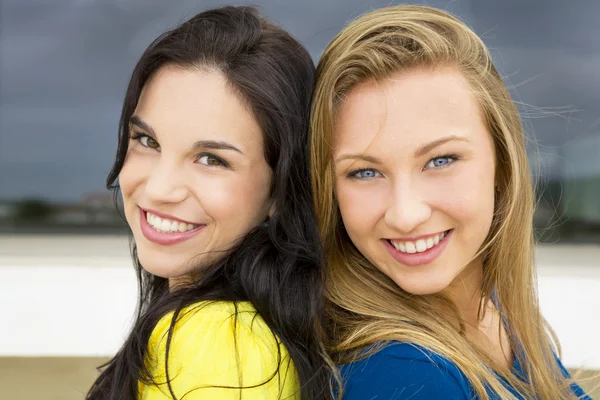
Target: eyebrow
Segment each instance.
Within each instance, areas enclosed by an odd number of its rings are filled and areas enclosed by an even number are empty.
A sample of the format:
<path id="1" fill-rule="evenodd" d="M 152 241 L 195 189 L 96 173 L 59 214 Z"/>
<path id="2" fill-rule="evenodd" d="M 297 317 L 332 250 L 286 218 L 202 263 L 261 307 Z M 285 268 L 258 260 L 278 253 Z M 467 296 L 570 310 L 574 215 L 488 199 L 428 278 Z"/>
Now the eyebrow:
<path id="1" fill-rule="evenodd" d="M 465 142 L 470 143 L 471 141 L 465 137 L 461 136 L 451 135 L 450 136 L 444 137 L 431 142 L 420 147 L 415 151 L 415 156 L 420 157 L 428 153 L 435 148 L 441 145 L 451 141 L 461 141 Z"/>
<path id="2" fill-rule="evenodd" d="M 154 136 L 156 136 L 154 131 L 152 127 L 141 119 L 140 117 L 136 115 L 132 115 L 130 119 L 130 124 L 135 125 L 141 128 Z"/>
<path id="3" fill-rule="evenodd" d="M 229 143 L 223 141 L 209 140 L 200 140 L 195 142 L 192 146 L 193 150 L 203 149 L 226 150 L 230 150 L 235 151 L 243 155 L 243 152 L 236 147 Z M 137 115 L 133 115 L 130 119 L 130 123 L 139 127 L 150 134 L 156 138 L 155 132 L 151 126 L 145 122 Z"/>
<path id="4" fill-rule="evenodd" d="M 415 156 L 420 157 L 428 153 L 437 147 L 448 142 L 453 141 L 462 141 L 470 143 L 470 140 L 465 137 L 453 135 L 444 137 L 431 142 L 421 146 L 415 151 Z M 376 164 L 381 164 L 381 162 L 378 158 L 362 153 L 348 153 L 339 157 L 334 161 L 339 162 L 347 159 L 360 160 L 370 162 Z"/>
<path id="5" fill-rule="evenodd" d="M 235 151 L 243 155 L 243 152 L 236 147 L 228 143 L 223 141 L 207 140 L 196 141 L 193 145 L 193 149 L 205 149 L 226 150 L 230 150 Z"/>
<path id="6" fill-rule="evenodd" d="M 361 160 L 375 164 L 381 164 L 381 162 L 378 158 L 362 153 L 349 153 L 339 157 L 334 161 L 339 162 L 349 159 L 350 160 Z"/>

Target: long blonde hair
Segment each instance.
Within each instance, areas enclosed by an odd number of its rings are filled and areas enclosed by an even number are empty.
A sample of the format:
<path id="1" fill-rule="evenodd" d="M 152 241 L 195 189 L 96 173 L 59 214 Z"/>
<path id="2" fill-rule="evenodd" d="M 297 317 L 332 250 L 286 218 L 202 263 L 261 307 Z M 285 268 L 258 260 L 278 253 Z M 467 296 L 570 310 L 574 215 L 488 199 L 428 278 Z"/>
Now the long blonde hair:
<path id="1" fill-rule="evenodd" d="M 562 399 L 574 397 L 554 355 L 559 351 L 556 338 L 540 314 L 533 257 L 534 243 L 532 222 L 535 198 L 526 154 L 524 134 L 518 112 L 482 40 L 459 19 L 441 10 L 422 6 L 394 6 L 373 11 L 353 21 L 336 36 L 323 53 L 317 69 L 317 83 L 313 100 L 311 130 L 311 170 L 315 203 L 319 226 L 326 247 L 329 272 L 327 294 L 332 339 L 331 352 L 339 363 L 344 363 L 359 358 L 366 348 L 375 351 L 378 344 L 393 340 L 414 343 L 441 355 L 457 365 L 471 383 L 480 398 L 489 399 L 486 388 L 506 399 L 515 398 L 500 381 L 501 375 L 525 398 Z M 481 304 L 483 309 L 493 293 L 507 327 L 513 351 L 528 378 L 524 381 L 495 367 L 494 361 L 465 336 L 462 321 L 458 330 L 450 318 L 462 319 L 450 300 L 440 295 L 414 296 L 404 291 L 368 261 L 353 245 L 344 229 L 334 194 L 334 175 L 332 163 L 332 147 L 336 113 L 340 102 L 359 83 L 368 80 L 382 80 L 397 72 L 417 68 L 435 68 L 445 66 L 457 67 L 469 82 L 495 146 L 497 192 L 492 227 L 478 254 L 484 257 Z M 449 315 L 441 311 L 449 308 L 455 311 Z"/>

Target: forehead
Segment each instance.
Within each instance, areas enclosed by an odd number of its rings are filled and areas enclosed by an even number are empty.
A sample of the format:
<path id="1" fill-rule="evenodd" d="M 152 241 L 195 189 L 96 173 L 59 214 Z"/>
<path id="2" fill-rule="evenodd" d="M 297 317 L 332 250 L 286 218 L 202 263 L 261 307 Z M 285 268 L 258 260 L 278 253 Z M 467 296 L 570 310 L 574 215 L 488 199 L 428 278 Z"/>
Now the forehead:
<path id="1" fill-rule="evenodd" d="M 248 146 L 254 143 L 262 146 L 262 132 L 253 114 L 235 91 L 221 72 L 209 69 L 185 69 L 174 66 L 164 66 L 155 73 L 142 90 L 135 113 L 154 128 L 161 141 L 174 139 L 194 141 L 206 139 L 227 141 Z"/>
<path id="2" fill-rule="evenodd" d="M 395 74 L 385 80 L 364 82 L 353 89 L 340 106 L 337 116 L 334 138 L 334 146 L 336 153 L 352 146 L 352 151 L 364 151 L 368 147 L 379 146 L 389 148 L 390 144 L 399 143 L 407 147 L 417 146 L 450 134 L 459 134 L 475 140 L 478 133 L 487 132 L 478 104 L 467 81 L 456 68 L 440 68 L 438 69 L 417 69 Z"/>

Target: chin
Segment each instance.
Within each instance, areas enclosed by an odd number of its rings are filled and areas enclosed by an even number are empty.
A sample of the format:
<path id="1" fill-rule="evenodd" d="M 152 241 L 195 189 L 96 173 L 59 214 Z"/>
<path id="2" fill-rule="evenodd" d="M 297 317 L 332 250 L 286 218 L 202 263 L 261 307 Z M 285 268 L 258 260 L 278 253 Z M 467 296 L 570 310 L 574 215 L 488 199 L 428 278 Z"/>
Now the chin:
<path id="1" fill-rule="evenodd" d="M 168 279 L 172 278 L 177 274 L 173 274 L 172 270 L 170 270 L 163 265 L 157 265 L 156 262 L 150 262 L 144 263 L 143 260 L 140 260 L 140 264 L 145 271 L 155 276 Z"/>
<path id="2" fill-rule="evenodd" d="M 420 278 L 417 280 L 412 281 L 402 280 L 395 280 L 395 283 L 404 291 L 414 295 L 429 295 L 441 292 L 449 286 L 449 282 L 433 282 L 426 277 L 424 278 Z"/>
<path id="3" fill-rule="evenodd" d="M 176 263 L 172 256 L 169 256 L 164 254 L 154 254 L 154 252 L 148 252 L 143 249 L 138 248 L 138 258 L 143 269 L 153 275 L 163 278 L 167 278 L 167 279 L 179 276 L 184 274 L 184 266 L 178 263 Z"/>

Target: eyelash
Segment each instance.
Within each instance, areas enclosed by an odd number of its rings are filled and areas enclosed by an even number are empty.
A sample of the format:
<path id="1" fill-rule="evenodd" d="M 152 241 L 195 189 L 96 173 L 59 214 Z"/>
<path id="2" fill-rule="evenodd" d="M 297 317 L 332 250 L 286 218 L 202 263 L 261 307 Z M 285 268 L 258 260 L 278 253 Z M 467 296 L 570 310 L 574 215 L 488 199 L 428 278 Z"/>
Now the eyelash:
<path id="1" fill-rule="evenodd" d="M 220 165 L 210 165 L 199 163 L 202 165 L 210 168 L 217 167 L 221 167 L 230 168 L 230 164 L 228 163 L 220 157 L 219 157 L 214 154 L 206 152 L 198 153 L 194 158 L 197 163 L 200 159 L 204 157 L 218 161 Z M 130 136 L 130 140 L 138 142 L 144 149 L 151 150 L 155 150 L 157 149 L 147 146 L 143 145 L 140 140 L 145 137 L 154 140 L 158 145 L 158 143 L 155 139 L 148 135 L 140 132 L 131 132 Z M 160 147 L 160 145 L 157 146 Z"/>
<path id="2" fill-rule="evenodd" d="M 451 161 L 446 164 L 442 166 L 434 167 L 432 168 L 437 169 L 445 168 L 451 165 L 456 161 L 460 159 L 459 158 L 456 154 L 442 154 L 435 156 L 428 160 L 424 167 L 425 168 L 428 164 L 437 159 L 444 159 L 444 158 L 449 160 Z"/>
<path id="3" fill-rule="evenodd" d="M 377 176 L 374 176 L 370 178 L 361 178 L 356 175 L 360 174 L 361 172 L 368 171 L 374 171 L 377 173 L 381 174 L 382 173 L 372 168 L 363 168 L 361 169 L 355 170 L 348 173 L 347 177 L 351 179 L 362 180 L 369 180 L 374 178 Z"/>
<path id="4" fill-rule="evenodd" d="M 144 149 L 152 150 L 156 150 L 157 149 L 142 144 L 140 139 L 144 138 L 144 137 L 148 138 L 152 140 L 158 144 L 158 143 L 155 139 L 148 135 L 140 132 L 139 132 L 134 131 L 130 133 L 130 140 L 138 142 Z M 160 145 L 157 146 L 160 147 Z"/>
<path id="5" fill-rule="evenodd" d="M 456 161 L 460 159 L 456 154 L 440 154 L 442 155 L 435 156 L 428 160 L 423 169 L 431 162 L 437 159 L 446 159 L 451 160 L 447 164 L 440 166 L 431 168 L 436 169 L 440 169 L 445 168 L 451 165 Z M 375 169 L 371 168 L 361 168 L 363 169 L 354 170 L 347 174 L 348 178 L 360 180 L 368 180 L 378 177 L 374 176 L 370 178 L 361 178 L 356 176 L 365 171 L 374 171 L 377 173 L 381 174 L 381 172 Z"/>
<path id="6" fill-rule="evenodd" d="M 219 157 L 211 153 L 208 153 L 204 152 L 199 154 L 195 157 L 196 162 L 198 162 L 201 158 L 206 157 L 216 160 L 221 164 L 219 165 L 214 165 L 200 164 L 202 165 L 210 168 L 221 167 L 230 168 L 230 166 L 226 161 Z"/>

